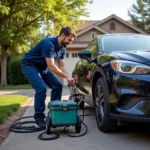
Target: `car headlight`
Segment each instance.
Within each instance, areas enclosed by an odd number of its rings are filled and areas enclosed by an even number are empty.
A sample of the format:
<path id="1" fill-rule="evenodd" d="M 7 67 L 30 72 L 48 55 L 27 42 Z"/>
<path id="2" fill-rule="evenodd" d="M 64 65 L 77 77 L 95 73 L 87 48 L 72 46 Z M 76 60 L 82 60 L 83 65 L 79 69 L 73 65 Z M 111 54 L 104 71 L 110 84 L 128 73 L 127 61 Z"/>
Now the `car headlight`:
<path id="1" fill-rule="evenodd" d="M 150 66 L 149 66 L 142 64 L 134 62 L 122 60 L 114 60 L 110 62 L 112 63 L 111 64 L 114 69 L 119 72 L 129 74 L 146 74 L 150 73 Z"/>

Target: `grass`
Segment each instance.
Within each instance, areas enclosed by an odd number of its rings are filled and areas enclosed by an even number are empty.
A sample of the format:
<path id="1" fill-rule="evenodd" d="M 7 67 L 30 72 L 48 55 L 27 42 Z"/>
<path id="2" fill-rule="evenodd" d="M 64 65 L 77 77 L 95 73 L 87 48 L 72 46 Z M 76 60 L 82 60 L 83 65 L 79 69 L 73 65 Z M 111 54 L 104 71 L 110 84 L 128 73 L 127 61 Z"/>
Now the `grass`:
<path id="1" fill-rule="evenodd" d="M 0 87 L 0 90 L 13 89 L 32 89 L 31 85 L 27 84 L 23 84 L 25 85 L 9 85 L 5 87 Z"/>
<path id="2" fill-rule="evenodd" d="M 27 101 L 28 98 L 26 96 L 16 95 L 0 95 L 0 124 L 3 123 L 4 119 L 5 119 L 9 116 L 11 116 L 12 112 L 16 111 L 20 106 L 22 104 L 26 101 Z"/>

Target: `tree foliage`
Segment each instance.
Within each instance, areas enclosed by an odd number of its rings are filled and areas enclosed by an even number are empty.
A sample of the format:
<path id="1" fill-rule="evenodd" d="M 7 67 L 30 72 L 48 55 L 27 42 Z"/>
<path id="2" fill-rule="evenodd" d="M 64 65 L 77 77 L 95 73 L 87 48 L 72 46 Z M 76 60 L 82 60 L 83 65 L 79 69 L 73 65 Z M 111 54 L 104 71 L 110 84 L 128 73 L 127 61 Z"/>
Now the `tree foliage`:
<path id="1" fill-rule="evenodd" d="M 135 26 L 139 28 L 148 33 L 150 33 L 150 0 L 136 0 L 136 4 L 133 4 L 131 9 L 129 10 L 128 11 L 128 15 L 130 16 L 131 20 Z"/>
<path id="2" fill-rule="evenodd" d="M 0 51 L 1 59 L 1 66 L 3 65 L 3 69 L 1 80 L 1 85 L 6 85 L 8 81 L 3 81 L 5 80 L 4 76 L 6 76 L 6 71 L 8 71 L 4 69 L 6 65 L 7 57 L 7 53 L 10 52 L 16 53 L 17 52 L 21 53 L 23 51 L 28 50 L 30 46 L 35 44 L 38 41 L 44 36 L 48 36 L 55 32 L 57 34 L 62 26 L 69 25 L 73 27 L 74 29 L 80 22 L 80 16 L 84 15 L 88 15 L 85 8 L 86 4 L 89 3 L 89 0 L 1 0 L 0 3 L 0 47 L 1 53 Z M 52 28 L 54 23 L 58 26 L 57 27 L 54 31 Z"/>

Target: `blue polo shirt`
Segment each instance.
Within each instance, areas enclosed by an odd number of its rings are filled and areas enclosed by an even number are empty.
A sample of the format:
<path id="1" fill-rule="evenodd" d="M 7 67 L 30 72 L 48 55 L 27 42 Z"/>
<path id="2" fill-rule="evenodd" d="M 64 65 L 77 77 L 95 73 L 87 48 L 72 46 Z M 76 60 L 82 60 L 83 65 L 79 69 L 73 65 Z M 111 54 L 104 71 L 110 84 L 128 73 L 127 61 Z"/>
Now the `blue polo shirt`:
<path id="1" fill-rule="evenodd" d="M 45 58 L 54 58 L 55 61 L 59 59 L 64 59 L 64 58 L 66 54 L 66 48 L 64 47 L 60 47 L 58 43 L 58 37 L 49 37 L 51 38 L 46 38 L 42 40 L 29 51 L 24 57 L 22 61 L 22 63 L 21 65 L 23 69 L 24 67 L 30 65 L 34 65 L 40 72 L 46 69 L 47 67 L 47 66 Z"/>

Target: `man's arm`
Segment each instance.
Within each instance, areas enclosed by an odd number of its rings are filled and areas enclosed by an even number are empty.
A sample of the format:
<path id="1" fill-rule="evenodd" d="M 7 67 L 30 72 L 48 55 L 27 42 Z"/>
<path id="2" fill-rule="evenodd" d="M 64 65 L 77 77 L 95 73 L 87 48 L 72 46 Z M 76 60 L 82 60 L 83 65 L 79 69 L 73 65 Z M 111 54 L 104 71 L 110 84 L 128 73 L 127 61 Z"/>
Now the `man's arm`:
<path id="1" fill-rule="evenodd" d="M 58 76 L 63 78 L 67 78 L 68 76 L 68 74 L 64 72 L 60 69 L 56 66 L 58 65 L 55 65 L 54 60 L 54 58 L 45 58 L 46 60 L 47 65 L 48 69 L 54 73 Z"/>
<path id="2" fill-rule="evenodd" d="M 66 74 L 69 76 L 70 76 L 65 66 L 64 59 L 59 59 L 58 61 L 58 65 L 61 70 Z"/>

